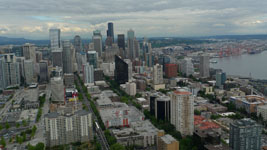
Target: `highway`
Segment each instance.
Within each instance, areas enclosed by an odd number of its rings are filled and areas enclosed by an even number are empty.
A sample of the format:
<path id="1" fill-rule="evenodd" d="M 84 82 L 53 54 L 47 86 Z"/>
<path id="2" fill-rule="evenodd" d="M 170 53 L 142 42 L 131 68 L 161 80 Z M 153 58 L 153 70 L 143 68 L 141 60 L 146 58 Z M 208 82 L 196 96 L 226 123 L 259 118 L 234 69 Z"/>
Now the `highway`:
<path id="1" fill-rule="evenodd" d="M 81 92 L 83 96 L 83 101 L 82 99 L 83 104 L 85 104 L 88 108 L 89 112 L 92 113 L 93 117 L 94 123 L 97 123 L 99 126 L 99 123 L 96 116 L 92 110 L 91 105 L 90 107 L 90 103 L 85 93 L 84 92 L 82 87 L 76 75 L 75 76 L 75 80 L 76 80 Z M 110 148 L 105 136 L 103 131 L 100 127 L 96 127 L 95 129 L 97 138 L 99 141 L 102 147 L 102 150 L 110 150 Z"/>

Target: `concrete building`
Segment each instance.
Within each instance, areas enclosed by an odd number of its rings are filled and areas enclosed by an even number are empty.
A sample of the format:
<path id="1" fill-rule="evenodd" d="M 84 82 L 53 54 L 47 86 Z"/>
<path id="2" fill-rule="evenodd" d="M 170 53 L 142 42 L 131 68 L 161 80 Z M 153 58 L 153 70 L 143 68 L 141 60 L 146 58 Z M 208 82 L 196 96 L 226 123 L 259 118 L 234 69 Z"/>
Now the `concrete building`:
<path id="1" fill-rule="evenodd" d="M 216 72 L 216 86 L 222 88 L 223 88 L 223 86 L 227 78 L 226 75 L 226 73 L 222 72 Z"/>
<path id="2" fill-rule="evenodd" d="M 49 31 L 50 47 L 53 53 L 54 50 L 60 50 L 58 49 L 62 48 L 61 44 L 60 29 L 50 29 Z"/>
<path id="3" fill-rule="evenodd" d="M 165 75 L 168 79 L 169 78 L 177 77 L 178 73 L 177 75 L 178 69 L 178 68 L 177 64 L 165 64 Z"/>
<path id="4" fill-rule="evenodd" d="M 65 99 L 65 93 L 64 95 L 65 90 L 64 88 L 63 79 L 60 77 L 53 77 L 55 78 L 51 78 L 50 85 L 51 83 L 51 88 L 52 102 L 60 103 L 64 103 Z"/>
<path id="5" fill-rule="evenodd" d="M 4 71 L 4 56 L 0 54 L 0 91 L 1 91 L 5 89 L 5 79 L 4 76 L 5 78 L 4 74 L 5 76 Z"/>
<path id="6" fill-rule="evenodd" d="M 200 56 L 200 63 L 199 67 L 200 71 L 200 77 L 206 78 L 210 77 L 210 73 L 209 71 L 210 65 L 210 61 L 209 56 L 205 55 L 201 55 L 203 56 Z"/>
<path id="7" fill-rule="evenodd" d="M 155 104 L 154 109 L 155 107 L 155 112 L 154 116 L 159 120 L 168 121 L 170 121 L 171 113 L 171 101 L 170 97 L 166 96 L 160 96 L 155 99 L 155 103 L 153 104 Z"/>
<path id="8" fill-rule="evenodd" d="M 170 93 L 169 94 L 169 95 L 171 99 L 171 124 L 173 124 L 176 128 L 176 130 L 180 131 L 183 136 L 188 135 L 193 135 L 194 127 L 194 96 L 189 92 L 183 89 L 179 89 L 175 91 Z"/>
<path id="9" fill-rule="evenodd" d="M 252 113 L 257 113 L 257 107 L 263 105 L 265 105 L 267 102 L 267 100 L 263 97 L 256 95 L 248 95 L 244 97 L 230 97 L 229 101 L 233 103 L 234 105 L 235 103 L 236 108 L 241 109 L 245 109 L 247 113 L 251 114 Z"/>
<path id="10" fill-rule="evenodd" d="M 80 36 L 78 35 L 77 34 L 74 38 L 74 47 L 76 52 L 78 52 L 78 53 L 83 51 L 82 42 L 82 40 Z"/>
<path id="11" fill-rule="evenodd" d="M 1 71 L 4 80 L 3 81 L 4 84 L 3 85 L 4 88 L 19 86 L 20 84 L 20 78 L 19 63 L 16 62 L 16 57 L 14 53 L 9 53 L 11 54 L 6 54 L 2 55 L 1 61 L 2 63 L 2 73 Z"/>
<path id="12" fill-rule="evenodd" d="M 257 116 L 259 117 L 261 115 L 264 121 L 267 121 L 267 105 L 261 105 L 263 106 L 258 106 L 257 109 Z"/>
<path id="13" fill-rule="evenodd" d="M 174 139 L 171 135 L 167 134 L 163 136 L 159 136 L 158 139 L 158 143 L 157 150 L 179 150 L 179 143 L 175 138 Z"/>
<path id="14" fill-rule="evenodd" d="M 94 69 L 94 81 L 104 81 L 103 70 L 99 68 L 95 68 L 97 69 Z"/>
<path id="15" fill-rule="evenodd" d="M 84 66 L 87 62 L 87 54 L 84 52 L 76 52 L 76 60 L 78 68 L 78 73 L 82 73 L 83 71 L 83 64 Z"/>
<path id="16" fill-rule="evenodd" d="M 98 66 L 98 56 L 99 56 L 97 52 L 98 51 L 88 51 L 87 54 L 87 62 L 89 62 L 89 64 L 94 66 L 94 68 L 97 68 Z"/>
<path id="17" fill-rule="evenodd" d="M 140 50 L 138 41 L 136 40 L 134 31 L 131 29 L 129 31 L 128 29 L 127 35 L 128 40 L 127 43 L 128 48 L 127 46 L 126 58 L 129 59 L 134 60 L 134 59 L 139 57 L 139 50 Z"/>
<path id="18" fill-rule="evenodd" d="M 24 69 L 25 75 L 25 83 L 28 85 L 32 84 L 34 81 L 34 62 L 31 60 L 25 60 L 24 63 L 24 67 L 25 71 Z"/>
<path id="19" fill-rule="evenodd" d="M 114 75 L 115 67 L 115 63 L 114 62 L 112 63 L 102 63 L 101 66 L 100 66 L 103 71 L 104 75 L 113 77 Z"/>
<path id="20" fill-rule="evenodd" d="M 188 76 L 193 75 L 194 73 L 194 67 L 192 61 L 192 59 L 190 58 L 186 58 L 182 60 L 179 66 L 180 72 L 185 75 Z"/>
<path id="21" fill-rule="evenodd" d="M 48 62 L 46 61 L 41 61 L 39 64 L 40 69 L 40 73 L 39 77 L 40 75 L 39 82 L 42 83 L 48 83 L 49 81 L 48 65 Z"/>
<path id="22" fill-rule="evenodd" d="M 58 145 L 63 145 L 78 142 L 87 142 L 91 140 L 93 140 L 93 125 L 92 114 L 84 110 L 79 110 L 72 114 L 64 114 L 62 115 L 56 112 L 50 113 L 45 115 L 44 119 L 45 129 L 46 144 L 48 147 L 52 147 Z"/>
<path id="23" fill-rule="evenodd" d="M 163 69 L 162 65 L 156 64 L 155 66 L 154 64 L 153 71 L 153 83 L 154 85 L 163 84 Z"/>
<path id="24" fill-rule="evenodd" d="M 62 42 L 63 50 L 63 72 L 66 73 L 73 73 L 73 65 L 74 63 L 73 58 L 73 54 L 74 50 L 70 42 L 71 41 L 64 41 Z"/>
<path id="25" fill-rule="evenodd" d="M 57 67 L 63 67 L 63 52 L 60 48 L 59 50 L 53 50 L 52 53 L 52 59 L 53 67 L 59 66 Z"/>
<path id="26" fill-rule="evenodd" d="M 136 94 L 136 83 L 132 82 L 126 82 L 126 93 L 131 96 L 135 96 Z"/>
<path id="27" fill-rule="evenodd" d="M 64 76 L 64 85 L 67 87 L 73 87 L 74 85 L 74 74 L 72 73 L 65 73 Z"/>
<path id="28" fill-rule="evenodd" d="M 23 56 L 24 56 L 26 60 L 32 60 L 35 64 L 36 62 L 36 49 L 35 45 L 27 43 L 23 45 Z"/>
<path id="29" fill-rule="evenodd" d="M 83 65 L 83 80 L 85 84 L 95 83 L 94 82 L 94 66 L 89 64 L 88 62 L 87 64 Z"/>
<path id="30" fill-rule="evenodd" d="M 102 38 L 101 31 L 97 30 L 93 32 L 93 35 L 92 40 L 94 44 L 94 49 L 98 54 L 99 57 L 103 56 L 102 55 L 103 46 L 102 45 Z"/>
<path id="31" fill-rule="evenodd" d="M 230 143 L 229 145 L 231 150 L 261 150 L 261 140 L 262 126 L 258 124 L 254 121 L 250 119 L 243 119 L 241 120 L 237 120 L 234 122 L 230 124 Z"/>
<path id="32" fill-rule="evenodd" d="M 102 54 L 102 56 L 103 62 L 107 63 L 111 63 L 115 61 L 115 55 L 119 55 L 119 46 L 118 48 L 117 44 L 113 44 L 110 46 L 106 46 L 105 50 Z"/>

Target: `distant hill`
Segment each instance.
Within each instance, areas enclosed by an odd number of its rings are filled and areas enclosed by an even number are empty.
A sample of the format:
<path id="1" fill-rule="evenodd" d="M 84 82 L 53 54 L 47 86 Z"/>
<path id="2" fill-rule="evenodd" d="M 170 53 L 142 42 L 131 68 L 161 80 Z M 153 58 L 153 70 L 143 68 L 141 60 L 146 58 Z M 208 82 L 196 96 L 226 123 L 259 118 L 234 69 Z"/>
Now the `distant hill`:
<path id="1" fill-rule="evenodd" d="M 49 43 L 49 41 L 47 40 L 32 40 L 21 38 L 12 38 L 4 37 L 0 37 L 0 45 L 11 45 L 9 44 L 16 45 L 21 45 L 26 43 L 30 43 L 38 45 L 48 45 Z"/>
<path id="2" fill-rule="evenodd" d="M 226 35 L 210 36 L 205 38 L 223 39 L 238 40 L 243 40 L 258 39 L 266 39 L 267 41 L 267 34 L 261 34 L 257 35 Z"/>

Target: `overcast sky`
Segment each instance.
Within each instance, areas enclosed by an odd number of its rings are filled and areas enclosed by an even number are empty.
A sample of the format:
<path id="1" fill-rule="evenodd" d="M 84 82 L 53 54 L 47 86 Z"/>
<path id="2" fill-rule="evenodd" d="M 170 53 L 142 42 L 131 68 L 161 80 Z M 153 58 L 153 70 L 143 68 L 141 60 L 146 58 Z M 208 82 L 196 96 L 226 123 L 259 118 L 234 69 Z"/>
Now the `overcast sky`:
<path id="1" fill-rule="evenodd" d="M 90 38 L 93 30 L 98 29 L 102 31 L 102 35 L 106 35 L 107 22 L 113 22 L 114 26 L 115 34 L 122 33 L 126 33 L 129 28 L 135 30 L 137 37 L 170 36 L 184 37 L 193 36 L 219 35 L 236 34 L 267 34 L 267 0 L 0 0 L 0 36 L 17 37 L 21 37 L 33 39 L 48 39 L 48 32 L 49 28 L 60 28 L 62 32 L 62 36 L 66 38 L 74 37 L 77 34 L 84 38 Z"/>

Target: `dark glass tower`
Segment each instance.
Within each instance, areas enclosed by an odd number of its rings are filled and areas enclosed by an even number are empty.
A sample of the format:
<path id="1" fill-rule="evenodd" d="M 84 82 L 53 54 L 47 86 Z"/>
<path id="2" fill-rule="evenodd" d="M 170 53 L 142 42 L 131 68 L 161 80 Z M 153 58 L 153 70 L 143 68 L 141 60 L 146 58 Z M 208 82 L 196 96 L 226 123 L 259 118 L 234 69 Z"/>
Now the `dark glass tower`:
<path id="1" fill-rule="evenodd" d="M 128 82 L 128 64 L 119 57 L 120 56 L 115 55 L 115 79 L 118 84 L 126 84 L 124 83 Z"/>
<path id="2" fill-rule="evenodd" d="M 118 47 L 124 50 L 125 50 L 125 38 L 124 34 L 118 34 L 118 40 L 117 38 Z"/>
<path id="3" fill-rule="evenodd" d="M 110 22 L 108 24 L 107 37 L 111 37 L 114 43 L 114 31 L 113 24 L 114 23 Z"/>

